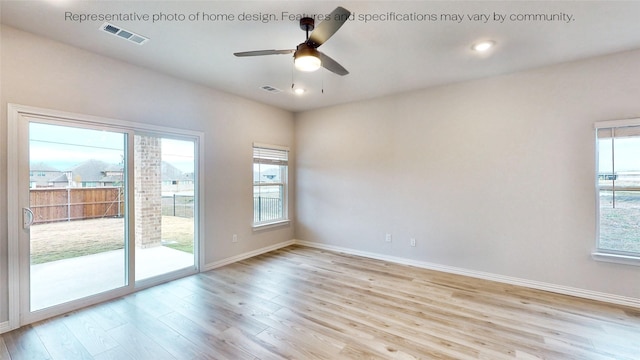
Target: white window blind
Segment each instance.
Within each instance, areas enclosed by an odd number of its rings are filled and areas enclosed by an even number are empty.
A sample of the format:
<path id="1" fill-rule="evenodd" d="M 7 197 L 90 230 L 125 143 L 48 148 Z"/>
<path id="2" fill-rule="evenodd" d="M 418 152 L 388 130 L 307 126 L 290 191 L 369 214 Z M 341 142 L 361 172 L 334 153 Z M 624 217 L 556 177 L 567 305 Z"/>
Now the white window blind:
<path id="1" fill-rule="evenodd" d="M 253 151 L 253 155 L 254 163 L 276 165 L 288 165 L 288 150 L 283 148 L 281 149 L 261 147 L 257 147 L 254 145 Z"/>
<path id="2" fill-rule="evenodd" d="M 629 137 L 640 136 L 640 126 L 625 126 L 621 127 L 615 127 L 601 128 L 597 128 L 597 135 L 599 139 L 618 138 Z"/>

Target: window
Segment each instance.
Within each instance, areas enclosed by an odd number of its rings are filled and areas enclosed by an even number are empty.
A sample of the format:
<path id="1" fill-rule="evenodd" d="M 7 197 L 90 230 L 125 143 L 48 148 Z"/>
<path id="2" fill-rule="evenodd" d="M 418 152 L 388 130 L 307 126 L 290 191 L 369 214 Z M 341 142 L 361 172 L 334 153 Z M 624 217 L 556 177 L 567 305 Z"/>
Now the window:
<path id="1" fill-rule="evenodd" d="M 596 255 L 625 260 L 640 260 L 640 119 L 604 122 L 596 123 L 597 147 L 597 171 L 596 182 L 598 194 L 598 234 Z"/>
<path id="2" fill-rule="evenodd" d="M 287 206 L 287 184 L 288 156 L 289 148 L 272 145 L 254 144 L 253 151 L 253 200 L 254 218 L 253 222 L 254 226 L 259 226 L 283 222 L 288 220 Z"/>

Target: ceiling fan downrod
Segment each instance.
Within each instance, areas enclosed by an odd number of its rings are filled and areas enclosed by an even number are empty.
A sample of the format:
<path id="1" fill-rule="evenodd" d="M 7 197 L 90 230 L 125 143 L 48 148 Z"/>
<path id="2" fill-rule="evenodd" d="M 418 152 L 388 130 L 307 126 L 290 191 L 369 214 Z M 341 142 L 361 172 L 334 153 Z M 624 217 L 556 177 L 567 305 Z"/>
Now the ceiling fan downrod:
<path id="1" fill-rule="evenodd" d="M 306 31 L 306 39 L 308 42 L 310 32 L 314 30 L 315 26 L 315 22 L 313 18 L 308 17 L 304 17 L 299 20 L 301 30 Z"/>

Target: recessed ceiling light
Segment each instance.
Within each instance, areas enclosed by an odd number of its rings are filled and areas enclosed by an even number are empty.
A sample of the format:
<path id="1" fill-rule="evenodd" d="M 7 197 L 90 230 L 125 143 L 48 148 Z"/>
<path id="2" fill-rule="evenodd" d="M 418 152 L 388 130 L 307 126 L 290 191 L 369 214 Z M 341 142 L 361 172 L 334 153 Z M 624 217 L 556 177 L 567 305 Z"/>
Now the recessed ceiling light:
<path id="1" fill-rule="evenodd" d="M 489 40 L 485 41 L 478 42 L 472 45 L 472 50 L 479 52 L 485 52 L 492 48 L 494 45 L 495 47 L 495 41 Z"/>
<path id="2" fill-rule="evenodd" d="M 295 94 L 300 95 L 304 94 L 306 91 L 305 89 L 301 88 L 295 88 L 294 91 Z"/>

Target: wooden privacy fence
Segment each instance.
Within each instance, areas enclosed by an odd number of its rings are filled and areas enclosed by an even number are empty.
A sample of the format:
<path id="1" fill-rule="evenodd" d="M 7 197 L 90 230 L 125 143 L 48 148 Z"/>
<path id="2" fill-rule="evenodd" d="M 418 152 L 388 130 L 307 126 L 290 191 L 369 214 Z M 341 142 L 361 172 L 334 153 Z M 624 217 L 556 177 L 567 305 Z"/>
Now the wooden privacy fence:
<path id="1" fill-rule="evenodd" d="M 30 207 L 34 214 L 34 224 L 42 223 L 108 217 L 113 217 L 122 216 L 124 208 L 124 202 L 123 189 L 120 187 L 99 187 L 95 188 L 56 188 L 30 189 Z"/>

